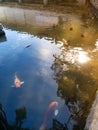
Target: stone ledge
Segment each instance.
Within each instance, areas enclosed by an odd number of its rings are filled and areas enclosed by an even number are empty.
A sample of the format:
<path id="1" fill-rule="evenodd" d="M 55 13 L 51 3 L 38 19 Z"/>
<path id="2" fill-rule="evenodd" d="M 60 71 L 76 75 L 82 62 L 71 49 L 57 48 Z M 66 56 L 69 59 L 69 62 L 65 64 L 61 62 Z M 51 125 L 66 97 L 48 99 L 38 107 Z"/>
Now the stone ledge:
<path id="1" fill-rule="evenodd" d="M 95 100 L 93 104 L 90 112 L 86 121 L 85 129 L 83 130 L 98 130 L 98 91 L 97 89 L 96 94 Z"/>

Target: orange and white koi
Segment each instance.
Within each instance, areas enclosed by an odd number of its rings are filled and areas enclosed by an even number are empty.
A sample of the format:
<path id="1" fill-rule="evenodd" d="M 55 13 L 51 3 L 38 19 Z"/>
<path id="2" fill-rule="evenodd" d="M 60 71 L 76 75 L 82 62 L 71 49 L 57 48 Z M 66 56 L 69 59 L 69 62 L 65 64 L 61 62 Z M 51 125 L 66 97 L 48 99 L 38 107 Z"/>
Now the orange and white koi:
<path id="1" fill-rule="evenodd" d="M 16 74 L 15 75 L 14 83 L 16 88 L 18 88 L 25 82 L 23 81 L 21 82 L 19 78 L 18 78 Z"/>

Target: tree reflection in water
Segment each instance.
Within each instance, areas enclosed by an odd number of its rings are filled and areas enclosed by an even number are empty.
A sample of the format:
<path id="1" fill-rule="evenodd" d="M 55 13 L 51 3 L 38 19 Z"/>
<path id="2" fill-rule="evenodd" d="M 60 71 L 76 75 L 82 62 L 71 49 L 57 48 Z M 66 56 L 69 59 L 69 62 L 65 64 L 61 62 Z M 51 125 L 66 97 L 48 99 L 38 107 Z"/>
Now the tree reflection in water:
<path id="1" fill-rule="evenodd" d="M 81 48 L 74 48 L 67 44 L 65 44 L 62 40 L 62 45 L 60 46 L 61 52 L 61 54 L 59 55 L 53 55 L 54 59 L 54 63 L 53 64 L 51 67 L 54 73 L 53 75 L 53 79 L 56 80 L 56 81 L 58 85 L 57 95 L 63 99 L 65 100 L 65 104 L 66 104 L 71 114 L 71 115 L 67 123 L 68 124 L 70 124 L 72 120 L 77 122 L 77 124 L 73 126 L 73 130 L 83 130 L 88 113 L 91 106 L 91 104 L 94 98 L 94 94 L 97 89 L 96 77 L 95 79 L 94 76 L 92 76 L 93 69 L 91 64 L 90 61 L 90 57 L 89 57 L 87 52 L 86 52 Z M 87 63 L 85 62 L 89 62 L 89 64 Z M 81 55 L 82 54 L 84 55 Z"/>

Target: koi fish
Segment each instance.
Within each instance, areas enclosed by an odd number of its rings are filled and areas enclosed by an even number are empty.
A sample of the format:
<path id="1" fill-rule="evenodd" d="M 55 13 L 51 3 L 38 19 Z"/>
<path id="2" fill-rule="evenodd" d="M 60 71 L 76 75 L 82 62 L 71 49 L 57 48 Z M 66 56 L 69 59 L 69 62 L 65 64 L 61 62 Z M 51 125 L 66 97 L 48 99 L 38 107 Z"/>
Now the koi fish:
<path id="1" fill-rule="evenodd" d="M 18 88 L 25 82 L 23 81 L 21 82 L 19 78 L 18 78 L 16 74 L 15 75 L 14 83 L 16 88 Z"/>
<path id="2" fill-rule="evenodd" d="M 47 130 L 47 129 L 46 125 L 49 119 L 49 116 L 54 113 L 55 117 L 58 113 L 58 109 L 55 108 L 58 106 L 58 102 L 54 101 L 52 101 L 49 105 L 46 113 L 45 116 L 44 120 L 39 130 Z"/>

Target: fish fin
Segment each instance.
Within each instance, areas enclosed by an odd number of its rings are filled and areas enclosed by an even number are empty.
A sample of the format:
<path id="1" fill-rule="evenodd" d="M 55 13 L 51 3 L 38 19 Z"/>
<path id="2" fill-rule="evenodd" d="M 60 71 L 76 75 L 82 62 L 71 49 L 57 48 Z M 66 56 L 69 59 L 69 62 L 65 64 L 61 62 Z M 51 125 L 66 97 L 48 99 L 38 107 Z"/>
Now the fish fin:
<path id="1" fill-rule="evenodd" d="M 57 108 L 54 112 L 54 115 L 57 116 L 59 111 Z"/>
<path id="2" fill-rule="evenodd" d="M 22 80 L 21 85 L 24 84 L 24 80 L 23 82 Z"/>

